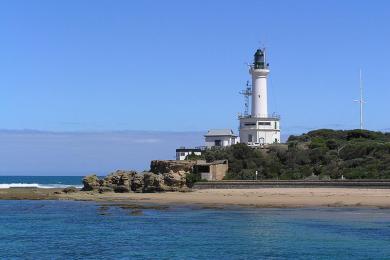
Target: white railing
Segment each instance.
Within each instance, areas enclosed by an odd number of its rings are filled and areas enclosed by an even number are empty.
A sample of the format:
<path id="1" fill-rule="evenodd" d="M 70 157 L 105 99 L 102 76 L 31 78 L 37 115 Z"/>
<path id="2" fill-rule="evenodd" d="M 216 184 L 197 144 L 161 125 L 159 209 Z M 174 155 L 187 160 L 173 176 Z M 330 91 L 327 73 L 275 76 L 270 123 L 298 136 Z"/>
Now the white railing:
<path id="1" fill-rule="evenodd" d="M 271 115 L 262 115 L 254 117 L 251 115 L 244 115 L 240 114 L 238 115 L 239 119 L 250 118 L 257 118 L 272 119 L 276 119 L 280 120 L 280 115 L 274 113 Z"/>

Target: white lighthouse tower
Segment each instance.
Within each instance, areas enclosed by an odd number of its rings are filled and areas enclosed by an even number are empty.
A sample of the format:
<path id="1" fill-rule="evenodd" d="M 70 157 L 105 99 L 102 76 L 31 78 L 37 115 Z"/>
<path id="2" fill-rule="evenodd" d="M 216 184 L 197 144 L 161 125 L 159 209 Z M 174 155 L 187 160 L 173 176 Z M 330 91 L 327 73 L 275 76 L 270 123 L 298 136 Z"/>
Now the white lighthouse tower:
<path id="1" fill-rule="evenodd" d="M 251 115 L 247 115 L 239 116 L 240 124 L 240 143 L 246 143 L 250 146 L 258 147 L 274 143 L 280 143 L 280 120 L 279 116 L 273 114 L 271 117 L 268 113 L 267 94 L 267 78 L 270 71 L 268 63 L 266 61 L 266 56 L 265 49 L 258 49 L 255 54 L 253 64 L 251 64 L 249 72 L 252 77 L 252 88 L 250 92 L 252 99 Z M 248 92 L 246 92 L 247 96 Z"/>

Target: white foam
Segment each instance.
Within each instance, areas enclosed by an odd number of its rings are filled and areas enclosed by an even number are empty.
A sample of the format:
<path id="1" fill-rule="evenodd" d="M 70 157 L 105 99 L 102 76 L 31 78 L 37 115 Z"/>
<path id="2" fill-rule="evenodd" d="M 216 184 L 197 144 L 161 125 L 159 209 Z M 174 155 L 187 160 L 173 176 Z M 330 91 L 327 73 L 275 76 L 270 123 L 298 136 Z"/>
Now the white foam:
<path id="1" fill-rule="evenodd" d="M 82 188 L 82 186 L 80 185 L 73 185 L 55 184 L 47 184 L 29 183 L 7 183 L 3 184 L 0 184 L 0 189 L 17 188 L 41 188 L 45 189 L 56 188 L 67 188 L 65 187 L 73 186 L 77 188 Z"/>

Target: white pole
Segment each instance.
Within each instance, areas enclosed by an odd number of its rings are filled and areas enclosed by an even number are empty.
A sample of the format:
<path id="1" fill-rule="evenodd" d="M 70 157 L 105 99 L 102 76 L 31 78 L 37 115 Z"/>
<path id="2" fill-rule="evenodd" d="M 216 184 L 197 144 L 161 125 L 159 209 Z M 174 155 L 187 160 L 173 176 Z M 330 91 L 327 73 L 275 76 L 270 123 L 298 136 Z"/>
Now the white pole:
<path id="1" fill-rule="evenodd" d="M 362 131 L 364 127 L 363 124 L 363 104 L 364 102 L 363 97 L 363 93 L 362 76 L 362 71 L 360 68 L 360 76 L 359 74 L 360 78 L 360 128 Z"/>
<path id="2" fill-rule="evenodd" d="M 360 96 L 359 100 L 354 100 L 354 101 L 359 103 L 360 107 L 360 129 L 362 130 L 364 129 L 363 114 L 363 106 L 365 102 L 363 98 L 363 92 L 362 75 L 362 71 L 360 68 L 359 73 L 359 78 L 360 92 Z"/>

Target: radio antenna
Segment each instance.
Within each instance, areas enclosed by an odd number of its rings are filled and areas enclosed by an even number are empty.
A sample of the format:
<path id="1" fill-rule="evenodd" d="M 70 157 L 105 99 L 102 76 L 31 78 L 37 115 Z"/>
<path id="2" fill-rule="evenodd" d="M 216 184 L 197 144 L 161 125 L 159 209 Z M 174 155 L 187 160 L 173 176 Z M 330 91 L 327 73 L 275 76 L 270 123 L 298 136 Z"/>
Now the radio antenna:
<path id="1" fill-rule="evenodd" d="M 249 97 L 252 95 L 251 86 L 249 82 L 250 81 L 247 81 L 245 89 L 242 90 L 238 93 L 244 96 L 244 104 L 245 108 L 244 112 L 244 116 L 248 116 L 249 114 Z"/>
<path id="2" fill-rule="evenodd" d="M 362 70 L 360 69 L 359 73 L 359 77 L 360 95 L 360 99 L 358 100 L 354 100 L 354 102 L 358 102 L 360 106 L 360 129 L 363 130 L 364 128 L 363 111 L 363 107 L 366 102 L 364 100 L 363 95 L 363 91 L 362 74 Z"/>

